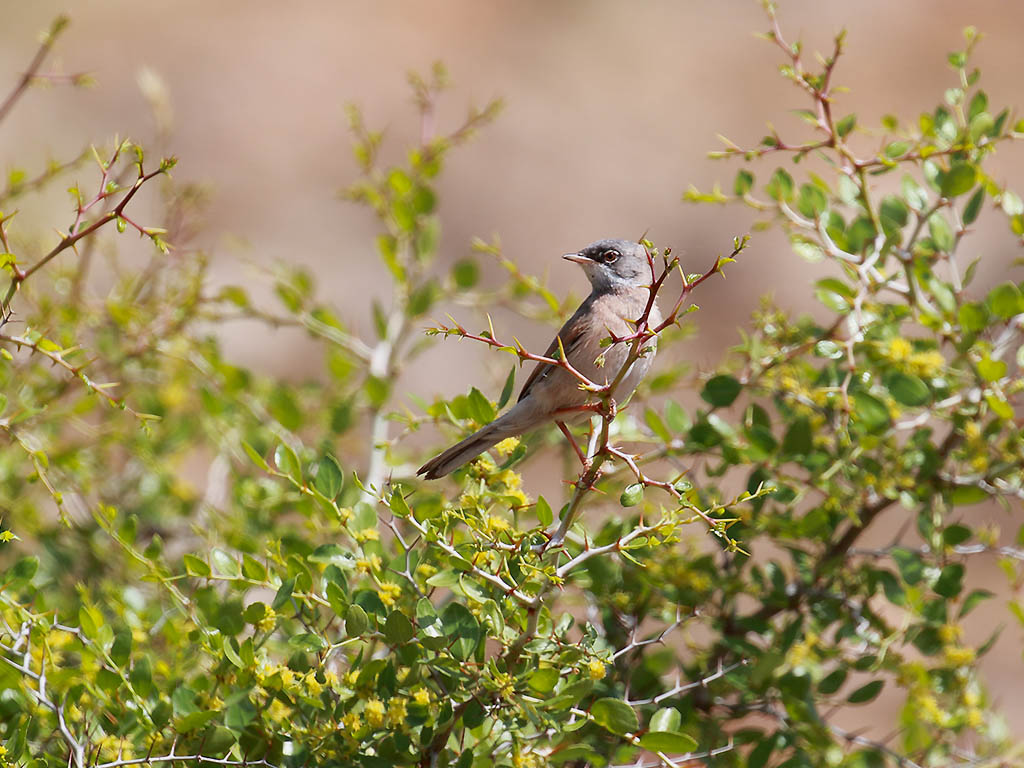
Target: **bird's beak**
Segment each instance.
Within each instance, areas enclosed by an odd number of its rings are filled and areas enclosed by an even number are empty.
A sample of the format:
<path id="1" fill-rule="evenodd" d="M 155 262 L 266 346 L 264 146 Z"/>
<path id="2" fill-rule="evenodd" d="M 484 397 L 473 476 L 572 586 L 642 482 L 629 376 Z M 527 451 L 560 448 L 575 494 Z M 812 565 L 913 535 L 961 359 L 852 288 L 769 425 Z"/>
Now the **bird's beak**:
<path id="1" fill-rule="evenodd" d="M 581 264 L 585 264 L 592 263 L 592 260 L 587 257 L 582 255 L 579 253 L 570 253 L 563 255 L 563 259 L 577 263 Z"/>

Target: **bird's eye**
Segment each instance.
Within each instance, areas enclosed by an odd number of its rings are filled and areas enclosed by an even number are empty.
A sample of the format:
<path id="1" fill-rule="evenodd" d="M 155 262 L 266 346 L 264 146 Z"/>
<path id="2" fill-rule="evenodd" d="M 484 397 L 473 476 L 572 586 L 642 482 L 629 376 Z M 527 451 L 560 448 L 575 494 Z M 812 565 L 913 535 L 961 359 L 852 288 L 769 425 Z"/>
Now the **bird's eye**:
<path id="1" fill-rule="evenodd" d="M 610 249 L 603 252 L 601 257 L 603 262 L 607 264 L 611 264 L 618 260 L 621 254 L 617 251 L 613 249 Z"/>

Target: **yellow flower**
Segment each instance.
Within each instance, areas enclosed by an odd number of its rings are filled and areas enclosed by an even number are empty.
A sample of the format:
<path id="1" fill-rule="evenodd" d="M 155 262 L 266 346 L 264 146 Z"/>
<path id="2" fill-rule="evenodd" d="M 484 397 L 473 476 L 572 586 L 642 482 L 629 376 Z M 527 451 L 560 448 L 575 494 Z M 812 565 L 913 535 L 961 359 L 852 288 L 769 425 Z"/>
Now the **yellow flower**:
<path id="1" fill-rule="evenodd" d="M 945 718 L 945 713 L 940 709 L 936 700 L 932 695 L 925 695 L 918 698 L 917 705 L 922 719 L 928 722 L 939 724 Z"/>
<path id="2" fill-rule="evenodd" d="M 431 694 L 429 690 L 423 687 L 418 687 L 413 693 L 413 698 L 415 703 L 420 706 L 427 707 L 431 702 Z"/>
<path id="3" fill-rule="evenodd" d="M 357 570 L 362 573 L 366 573 L 368 574 L 380 570 L 382 563 L 381 559 L 377 554 L 372 554 L 367 557 L 357 559 L 356 564 Z"/>
<path id="4" fill-rule="evenodd" d="M 352 534 L 357 542 L 371 541 L 379 541 L 379 531 L 375 528 L 366 528 Z"/>
<path id="5" fill-rule="evenodd" d="M 354 515 L 353 509 L 345 507 L 346 508 L 340 508 L 338 512 L 339 520 L 343 525 L 347 525 L 349 521 Z"/>
<path id="6" fill-rule="evenodd" d="M 405 698 L 401 697 L 395 697 L 389 700 L 387 715 L 387 721 L 390 726 L 395 727 L 402 725 L 407 717 L 407 702 Z"/>
<path id="7" fill-rule="evenodd" d="M 372 728 L 378 728 L 383 725 L 385 717 L 385 708 L 382 702 L 376 698 L 371 698 L 365 705 L 365 714 L 368 725 Z"/>
<path id="8" fill-rule="evenodd" d="M 505 519 L 492 515 L 486 519 L 486 527 L 489 533 L 496 534 L 510 530 L 511 528 L 510 524 Z"/>
<path id="9" fill-rule="evenodd" d="M 975 661 L 976 655 L 975 649 L 950 646 L 944 647 L 944 656 L 947 663 L 953 666 L 966 666 L 971 664 Z"/>
<path id="10" fill-rule="evenodd" d="M 941 626 L 938 631 L 939 636 L 943 643 L 948 645 L 952 644 L 962 636 L 962 629 L 959 625 L 947 623 Z"/>
<path id="11" fill-rule="evenodd" d="M 494 682 L 498 693 L 506 699 L 511 698 L 514 692 L 514 681 L 511 675 L 503 672 L 499 672 L 494 677 Z"/>
<path id="12" fill-rule="evenodd" d="M 510 469 L 507 469 L 497 474 L 494 478 L 495 481 L 504 485 L 510 489 L 515 489 L 521 486 L 522 479 L 519 474 Z"/>
<path id="13" fill-rule="evenodd" d="M 264 632 L 268 632 L 272 630 L 276 624 L 276 613 L 272 608 L 267 607 L 263 616 L 256 624 L 257 629 Z"/>
<path id="14" fill-rule="evenodd" d="M 947 361 L 937 349 L 912 354 L 909 359 L 909 365 L 915 372 L 927 378 L 934 376 L 939 373 Z"/>
<path id="15" fill-rule="evenodd" d="M 278 723 L 285 723 L 292 716 L 292 709 L 286 705 L 279 699 L 275 697 L 271 701 L 267 709 L 267 713 L 271 720 Z"/>
<path id="16" fill-rule="evenodd" d="M 309 694 L 314 697 L 318 697 L 323 692 L 324 685 L 317 680 L 314 671 L 309 671 L 302 679 Z"/>
<path id="17" fill-rule="evenodd" d="M 497 470 L 497 466 L 493 460 L 485 454 L 482 455 L 473 462 L 472 467 L 480 474 L 490 474 Z"/>
<path id="18" fill-rule="evenodd" d="M 508 491 L 506 495 L 513 498 L 516 502 L 513 506 L 527 506 L 529 503 L 529 499 L 523 491 L 518 489 L 513 489 Z"/>
<path id="19" fill-rule="evenodd" d="M 902 337 L 895 337 L 889 341 L 884 354 L 889 360 L 897 362 L 903 362 L 909 359 L 913 353 L 913 346 L 908 340 Z"/>
<path id="20" fill-rule="evenodd" d="M 976 708 L 972 708 L 967 711 L 966 721 L 968 726 L 975 729 L 981 728 L 985 724 L 985 719 L 982 711 Z"/>
<path id="21" fill-rule="evenodd" d="M 505 457 L 512 453 L 520 444 L 520 439 L 517 437 L 509 437 L 498 442 L 494 447 L 494 451 L 501 457 Z"/>
<path id="22" fill-rule="evenodd" d="M 605 663 L 598 659 L 592 659 L 587 666 L 587 670 L 588 676 L 591 680 L 596 681 L 603 679 L 606 673 Z"/>
<path id="23" fill-rule="evenodd" d="M 380 585 L 379 592 L 379 596 L 383 604 L 387 607 L 393 606 L 402 593 L 401 587 L 396 584 L 389 582 L 385 582 Z"/>
<path id="24" fill-rule="evenodd" d="M 427 563 L 420 563 L 416 569 L 416 573 L 420 578 L 425 579 L 429 578 L 437 573 L 437 569 L 434 565 Z"/>
<path id="25" fill-rule="evenodd" d="M 359 730 L 362 726 L 360 715 L 354 712 L 348 712 L 342 717 L 341 722 L 342 727 L 348 732 L 353 733 Z"/>

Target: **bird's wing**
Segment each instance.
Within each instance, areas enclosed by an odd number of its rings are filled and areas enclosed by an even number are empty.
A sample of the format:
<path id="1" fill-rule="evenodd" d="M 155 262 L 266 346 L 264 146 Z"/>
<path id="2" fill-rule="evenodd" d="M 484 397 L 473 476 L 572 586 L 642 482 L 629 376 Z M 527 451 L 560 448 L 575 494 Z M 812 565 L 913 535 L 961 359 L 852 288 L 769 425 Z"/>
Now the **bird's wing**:
<path id="1" fill-rule="evenodd" d="M 565 358 L 571 360 L 574 353 L 584 338 L 587 327 L 585 320 L 587 302 L 585 302 L 563 326 L 545 352 L 544 357 L 553 358 L 558 357 L 560 339 Z M 535 367 L 524 384 L 517 401 L 521 401 L 527 396 L 534 385 L 556 369 L 552 364 L 540 362 Z"/>

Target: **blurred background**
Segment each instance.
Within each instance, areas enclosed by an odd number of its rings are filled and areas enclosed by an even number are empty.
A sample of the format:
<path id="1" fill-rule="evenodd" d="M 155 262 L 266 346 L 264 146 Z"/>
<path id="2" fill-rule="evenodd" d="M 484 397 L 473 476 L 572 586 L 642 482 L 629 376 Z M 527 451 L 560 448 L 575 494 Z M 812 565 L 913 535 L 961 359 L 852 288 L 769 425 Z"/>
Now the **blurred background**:
<path id="1" fill-rule="evenodd" d="M 557 256 L 601 237 L 648 237 L 681 253 L 690 271 L 700 271 L 750 227 L 754 218 L 741 208 L 683 205 L 680 194 L 691 184 L 705 191 L 717 180 L 729 192 L 736 166 L 706 158 L 720 132 L 743 146 L 757 145 L 769 121 L 794 142 L 810 134 L 790 110 L 807 106 L 794 87 L 777 76 L 779 50 L 751 36 L 767 26 L 757 2 L 705 0 L 450 2 L 255 2 L 251 0 L 88 0 L 77 2 L 1 0 L 0 93 L 7 93 L 37 47 L 38 34 L 58 12 L 70 13 L 72 23 L 45 71 L 92 72 L 98 84 L 90 90 L 33 89 L 1 127 L 0 168 L 41 168 L 47 157 L 68 158 L 80 150 L 83 138 L 108 143 L 116 132 L 180 157 L 176 178 L 208 184 L 213 194 L 202 244 L 214 253 L 216 282 L 255 285 L 262 279 L 246 264 L 301 263 L 316 271 L 320 294 L 334 296 L 346 322 L 369 331 L 369 296 L 386 294 L 386 280 L 373 248 L 375 223 L 368 212 L 337 197 L 356 176 L 343 105 L 359 104 L 370 127 L 387 129 L 385 157 L 394 156 L 419 133 L 405 74 L 444 60 L 455 84 L 440 105 L 441 127 L 457 125 L 467 105 L 502 97 L 507 109 L 466 148 L 453 154 L 439 189 L 443 234 L 439 271 L 468 254 L 471 238 L 499 236 L 506 254 L 529 271 L 549 275 L 558 295 L 585 293 L 584 277 Z M 925 0 L 838 2 L 787 0 L 779 8 L 785 35 L 804 40 L 808 52 L 830 50 L 837 29 L 848 28 L 848 51 L 834 77 L 849 88 L 836 113 L 858 112 L 858 123 L 875 129 L 886 112 L 911 120 L 940 101 L 954 81 L 945 53 L 962 47 L 961 28 L 973 24 L 985 35 L 974 57 L 992 104 L 1024 104 L 1019 71 L 1024 5 L 1003 0 Z M 739 268 L 700 292 L 697 336 L 675 350 L 699 368 L 716 363 L 765 292 L 787 308 L 811 310 L 809 285 L 826 268 L 801 262 L 777 233 L 757 233 Z M 226 346 L 239 363 L 300 379 L 323 368 L 299 334 L 240 325 Z M 453 394 L 490 378 L 479 349 L 453 342 L 434 346 L 407 375 L 406 390 L 422 395 Z M 1014 732 L 1024 732 L 1020 632 L 1012 628 L 982 664 Z M 964 263 L 983 255 L 978 281 L 985 286 L 1003 276 L 1019 253 L 1003 218 L 986 210 L 965 250 Z M 71 203 L 59 193 L 24 212 L 19 226 L 47 233 L 68 220 Z M 164 147 L 138 78 L 148 69 L 166 86 L 172 129 Z M 1015 183 L 1024 168 L 1024 147 L 1000 148 L 1001 182 Z M 969 640 L 982 642 L 1006 607 L 976 611 Z M 518 325 L 513 331 L 529 347 L 547 343 L 550 328 Z M 1005 591 L 1005 580 L 993 565 L 990 587 Z M 881 704 L 871 708 L 871 718 L 891 717 Z M 889 541 L 893 532 L 882 532 L 864 545 Z M 492 283 L 502 275 L 495 266 L 483 273 Z"/>

